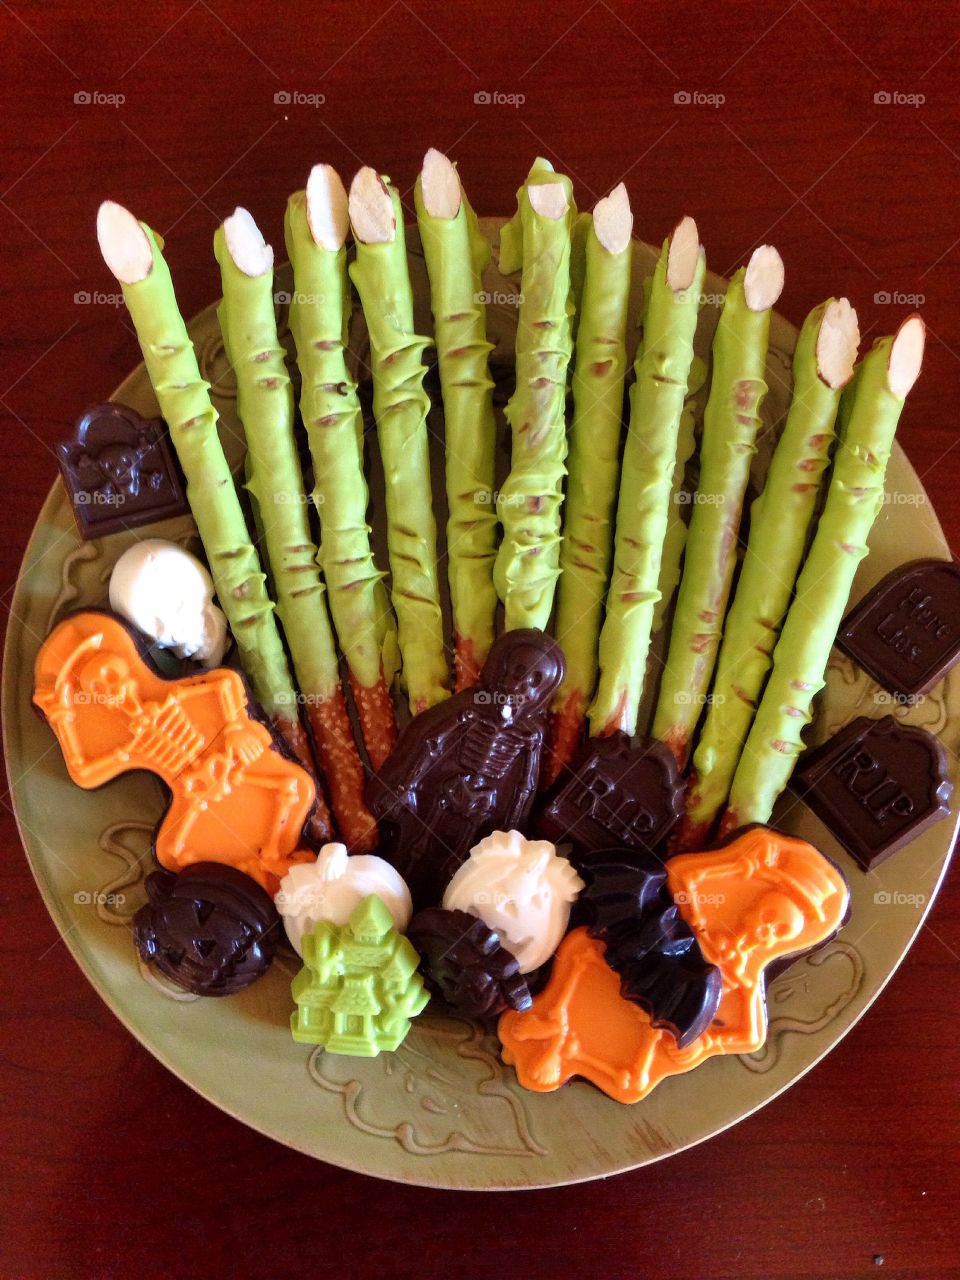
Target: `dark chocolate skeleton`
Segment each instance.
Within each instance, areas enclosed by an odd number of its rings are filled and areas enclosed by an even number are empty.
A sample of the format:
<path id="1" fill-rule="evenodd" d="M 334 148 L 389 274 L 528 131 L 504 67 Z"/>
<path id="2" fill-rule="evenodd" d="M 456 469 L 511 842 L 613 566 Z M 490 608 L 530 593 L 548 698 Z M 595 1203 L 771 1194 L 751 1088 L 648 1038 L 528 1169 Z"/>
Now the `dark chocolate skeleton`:
<path id="1" fill-rule="evenodd" d="M 562 653 L 553 640 L 537 630 L 514 630 L 496 640 L 481 674 L 480 686 L 462 692 L 422 713 L 406 726 L 388 760 L 367 786 L 367 801 L 386 837 L 385 855 L 406 879 L 418 907 L 438 902 L 445 885 L 477 841 L 494 830 L 521 828 L 531 809 L 538 786 L 547 710 L 564 673 Z"/>

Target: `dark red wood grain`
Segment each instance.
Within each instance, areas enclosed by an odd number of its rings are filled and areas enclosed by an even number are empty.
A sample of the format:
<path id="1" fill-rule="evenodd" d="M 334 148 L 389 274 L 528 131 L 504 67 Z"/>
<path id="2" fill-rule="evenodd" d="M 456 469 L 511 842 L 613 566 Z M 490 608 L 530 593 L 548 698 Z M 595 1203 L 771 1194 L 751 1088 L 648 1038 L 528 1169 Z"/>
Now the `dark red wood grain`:
<path id="1" fill-rule="evenodd" d="M 904 415 L 901 437 L 956 548 L 960 548 L 960 307 L 960 45 L 956 5 L 789 3 L 468 3 L 263 3 L 0 0 L 0 229 L 2 233 L 0 405 L 4 490 L 0 506 L 3 604 L 8 605 L 23 546 L 56 469 L 50 450 L 83 406 L 104 397 L 140 357 L 122 310 L 75 294 L 115 291 L 98 257 L 92 226 L 98 201 L 109 194 L 131 205 L 168 236 L 169 256 L 185 311 L 193 314 L 218 292 L 211 242 L 216 223 L 242 201 L 277 243 L 285 198 L 320 158 L 349 174 L 361 161 L 377 164 L 408 190 L 428 144 L 457 156 L 479 212 L 506 212 L 532 157 L 541 151 L 573 175 L 583 205 L 626 177 L 642 237 L 658 240 L 683 211 L 696 215 L 711 266 L 726 274 L 761 239 L 777 243 L 788 265 L 781 310 L 794 321 L 831 292 L 849 294 L 870 337 L 890 329 L 910 307 L 879 302 L 883 294 L 916 294 L 931 338 L 926 368 Z M 960 1038 L 956 1034 L 960 964 L 960 879 L 949 881 L 907 961 L 868 1016 L 827 1060 L 787 1094 L 723 1137 L 643 1172 L 581 1187 L 503 1197 L 431 1192 L 376 1183 L 293 1154 L 219 1113 L 165 1072 L 114 1020 L 69 958 L 33 886 L 4 796 L 2 820 L 0 1270 L 2 1280 L 84 1277 L 565 1275 L 745 1279 L 960 1276 Z M 274 102 L 280 94 L 325 95 L 323 105 Z M 526 98 L 519 106 L 474 101 L 493 91 Z M 125 96 L 121 104 L 74 102 L 75 93 Z M 681 94 L 724 95 L 720 105 L 674 101 Z M 877 94 L 923 96 L 922 104 L 874 101 Z"/>

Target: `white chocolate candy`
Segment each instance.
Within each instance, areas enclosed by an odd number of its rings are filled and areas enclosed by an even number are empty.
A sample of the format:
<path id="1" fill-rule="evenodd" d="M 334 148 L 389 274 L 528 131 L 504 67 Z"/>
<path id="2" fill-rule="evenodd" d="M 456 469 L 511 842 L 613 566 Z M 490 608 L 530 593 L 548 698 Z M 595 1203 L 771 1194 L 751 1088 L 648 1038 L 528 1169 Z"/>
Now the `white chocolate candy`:
<path id="1" fill-rule="evenodd" d="M 322 847 L 315 863 L 295 864 L 282 880 L 274 901 L 283 921 L 288 939 L 298 954 L 302 954 L 302 938 L 324 920 L 339 925 L 346 924 L 356 906 L 370 895 L 376 894 L 389 910 L 398 931 L 404 933 L 412 914 L 411 895 L 405 882 L 396 869 L 383 859 L 372 855 L 349 855 L 343 843 L 329 843 Z"/>
<path id="2" fill-rule="evenodd" d="M 118 560 L 110 577 L 109 596 L 111 608 L 142 631 L 162 648 L 170 649 L 179 657 L 196 659 L 209 668 L 221 664 L 227 643 L 227 624 L 224 614 L 213 602 L 214 588 L 210 574 L 197 558 L 173 543 L 159 539 L 148 539 L 133 544 Z"/>
<path id="3" fill-rule="evenodd" d="M 571 906 L 584 885 L 572 864 L 559 855 L 551 842 L 528 840 L 517 831 L 495 832 L 477 844 L 449 882 L 441 905 L 448 910 L 460 909 L 480 918 L 491 929 L 497 932 L 505 948 L 517 959 L 521 973 L 530 973 L 550 958 L 567 930 Z"/>

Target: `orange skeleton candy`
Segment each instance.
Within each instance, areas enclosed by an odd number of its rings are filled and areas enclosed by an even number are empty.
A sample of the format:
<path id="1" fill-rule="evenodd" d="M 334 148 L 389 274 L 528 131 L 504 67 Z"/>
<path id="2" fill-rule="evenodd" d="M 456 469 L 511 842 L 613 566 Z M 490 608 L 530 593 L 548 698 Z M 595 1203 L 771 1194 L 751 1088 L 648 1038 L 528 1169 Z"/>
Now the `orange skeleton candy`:
<path id="1" fill-rule="evenodd" d="M 315 786 L 308 772 L 275 749 L 271 732 L 247 712 L 247 690 L 239 674 L 224 668 L 176 679 L 162 678 L 146 662 L 128 628 L 111 615 L 87 610 L 67 617 L 46 638 L 36 659 L 34 700 L 58 739 L 71 778 L 82 788 L 95 788 L 128 771 L 141 768 L 156 774 L 169 788 L 173 797 L 155 832 L 155 852 L 161 865 L 175 871 L 196 862 L 213 861 L 237 867 L 273 894 L 292 864 L 312 859 L 312 854 L 298 849 L 301 832 L 315 799 Z"/>
<path id="2" fill-rule="evenodd" d="M 640 1101 L 665 1077 L 685 1073 L 714 1055 L 753 1052 L 765 1042 L 767 1024 L 763 971 L 772 961 L 812 948 L 830 938 L 845 921 L 850 891 L 840 871 L 811 845 L 763 827 L 752 827 L 718 849 L 675 857 L 667 863 L 668 885 L 683 917 L 695 934 L 705 961 L 720 968 L 724 991 L 712 1026 L 682 1050 L 669 1030 L 653 1028 L 649 1014 L 620 995 L 620 978 L 604 960 L 604 944 L 582 928 L 571 932 L 560 945 L 549 982 L 526 1012 L 505 1012 L 498 1024 L 504 1059 L 515 1066 L 521 1085 L 539 1092 L 551 1091 L 578 1074 L 623 1103 Z"/>

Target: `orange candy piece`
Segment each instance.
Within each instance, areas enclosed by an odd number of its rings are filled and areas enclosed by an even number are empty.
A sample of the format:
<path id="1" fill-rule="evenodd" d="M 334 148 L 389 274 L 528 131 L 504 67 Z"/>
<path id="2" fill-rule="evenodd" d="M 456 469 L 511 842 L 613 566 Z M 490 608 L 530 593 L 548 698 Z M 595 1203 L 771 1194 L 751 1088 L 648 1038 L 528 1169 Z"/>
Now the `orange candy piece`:
<path id="1" fill-rule="evenodd" d="M 623 1102 L 635 1102 L 649 1091 L 647 1076 L 660 1031 L 654 1031 L 643 1009 L 620 996 L 620 976 L 604 961 L 605 945 L 582 927 L 569 932 L 558 948 L 549 982 L 526 1012 L 508 1011 L 501 1016 L 498 1028 L 505 1062 L 514 1065 L 521 1085 L 537 1092 L 551 1092 L 576 1074 L 585 1077 L 613 1098 Z"/>
<path id="2" fill-rule="evenodd" d="M 504 1059 L 515 1066 L 521 1085 L 539 1092 L 552 1091 L 576 1074 L 589 1080 L 612 1097 L 627 1104 L 641 1100 L 665 1077 L 689 1071 L 713 1055 L 755 1052 L 764 1042 L 767 1025 L 763 972 L 773 960 L 808 949 L 828 939 L 845 920 L 850 892 L 840 871 L 811 845 L 764 827 L 752 827 L 718 849 L 676 856 L 667 863 L 668 885 L 684 918 L 695 933 L 705 960 L 719 967 L 724 989 L 715 1019 L 705 1033 L 682 1050 L 669 1031 L 652 1027 L 649 1014 L 620 995 L 620 978 L 604 960 L 604 944 L 581 928 L 569 933 L 558 950 L 549 982 L 526 1012 L 505 1012 L 498 1024 Z"/>
<path id="3" fill-rule="evenodd" d="M 36 659 L 34 702 L 48 721 L 61 746 L 70 776 L 81 788 L 95 788 L 128 771 L 142 768 L 156 774 L 169 788 L 173 797 L 155 832 L 155 852 L 161 865 L 175 872 L 195 862 L 212 861 L 231 865 L 255 879 L 272 894 L 292 864 L 313 859 L 312 853 L 298 849 L 301 831 L 315 800 L 315 785 L 308 772 L 275 749 L 272 733 L 249 714 L 247 689 L 238 673 L 223 668 L 171 680 L 159 676 L 144 659 L 126 625 L 108 614 L 88 610 L 66 617 L 45 640 Z"/>

